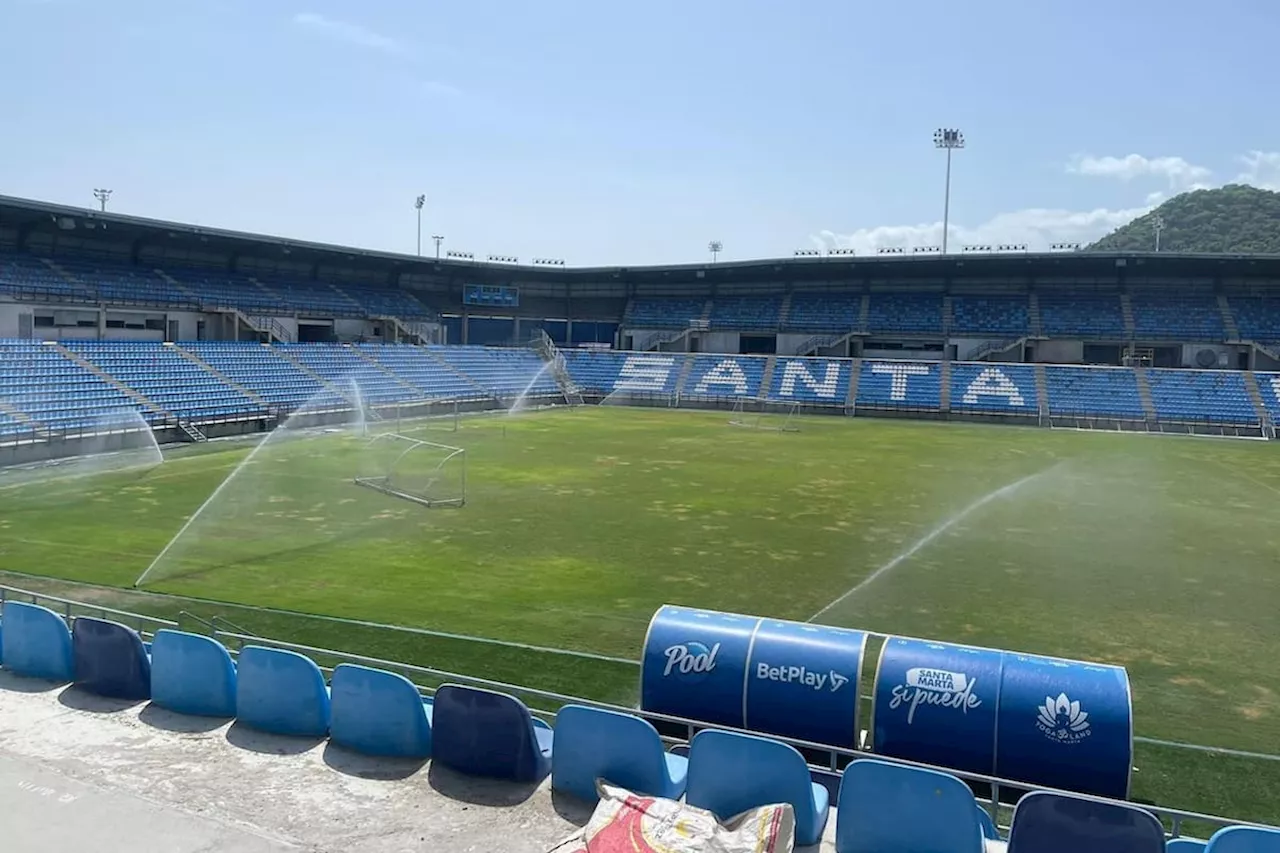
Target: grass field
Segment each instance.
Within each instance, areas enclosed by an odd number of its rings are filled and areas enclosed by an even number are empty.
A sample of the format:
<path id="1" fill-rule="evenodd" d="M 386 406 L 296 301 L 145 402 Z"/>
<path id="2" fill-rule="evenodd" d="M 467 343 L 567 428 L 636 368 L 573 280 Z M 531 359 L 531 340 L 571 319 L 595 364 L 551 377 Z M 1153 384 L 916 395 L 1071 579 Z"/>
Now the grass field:
<path id="1" fill-rule="evenodd" d="M 172 451 L 163 465 L 146 472 L 0 488 L 0 567 L 49 580 L 10 576 L 11 583 L 157 614 L 222 614 L 254 632 L 621 702 L 636 701 L 636 667 L 310 619 L 251 607 L 348 617 L 635 659 L 652 611 L 667 602 L 832 624 L 1125 665 L 1133 685 L 1137 735 L 1267 753 L 1280 753 L 1280 458 L 1269 443 L 1104 434 L 870 419 L 802 418 L 796 433 L 731 428 L 726 414 L 604 407 L 465 421 L 456 434 L 424 430 L 415 435 L 467 448 L 467 506 L 428 510 L 351 484 L 369 460 L 363 439 L 336 433 L 269 444 L 227 485 L 147 579 L 143 593 L 68 585 L 58 580 L 127 589 L 250 450 L 244 443 Z M 1274 822 L 1280 820 L 1280 762 L 1202 753 L 1143 743 L 1137 751 L 1134 796 L 1158 803 Z"/>

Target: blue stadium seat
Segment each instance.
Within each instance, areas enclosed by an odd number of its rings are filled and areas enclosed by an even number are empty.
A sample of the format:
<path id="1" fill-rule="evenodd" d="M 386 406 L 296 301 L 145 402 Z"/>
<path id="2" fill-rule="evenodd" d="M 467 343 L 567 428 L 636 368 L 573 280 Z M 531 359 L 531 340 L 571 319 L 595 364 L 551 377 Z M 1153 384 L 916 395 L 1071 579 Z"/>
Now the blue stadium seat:
<path id="1" fill-rule="evenodd" d="M 417 688 L 406 678 L 396 673 L 344 663 L 335 668 L 331 680 L 331 708 L 330 737 L 333 742 L 356 751 L 372 755 L 417 758 L 430 757 L 432 747 L 432 700 L 421 696 Z"/>
<path id="2" fill-rule="evenodd" d="M 584 392 L 603 395 L 618 391 L 638 394 L 671 395 L 674 391 L 687 356 L 683 354 L 616 352 L 599 352 L 578 350 L 565 352 L 566 365 L 572 379 Z"/>
<path id="3" fill-rule="evenodd" d="M 935 362 L 902 361 L 898 362 L 863 360 L 861 368 L 857 392 L 856 404 L 861 407 L 918 409 L 938 411 L 941 404 L 941 366 Z"/>
<path id="4" fill-rule="evenodd" d="M 1205 847 L 1205 853 L 1280 853 L 1280 830 L 1271 828 L 1246 827 L 1236 826 L 1221 829 L 1212 835 Z"/>
<path id="5" fill-rule="evenodd" d="M 0 634 L 0 642 L 3 646 L 0 656 L 6 669 L 21 676 L 60 682 L 71 682 L 75 675 L 71 634 L 61 616 L 49 609 L 36 605 L 9 600 L 4 602 L 0 616 L 4 629 Z"/>
<path id="6" fill-rule="evenodd" d="M 1258 424 L 1259 416 L 1249 395 L 1242 374 L 1234 371 L 1165 370 L 1147 369 L 1145 373 L 1158 419 L 1166 421 L 1191 421 L 1244 424 Z"/>
<path id="7" fill-rule="evenodd" d="M 624 318 L 624 326 L 646 329 L 685 328 L 702 317 L 705 307 L 705 300 L 700 298 L 681 298 L 637 297 L 632 300 L 630 309 Z"/>
<path id="8" fill-rule="evenodd" d="M 1191 341 L 1196 340 L 1221 341 L 1226 339 L 1226 334 L 1221 311 L 1214 296 L 1184 296 L 1162 293 L 1158 295 L 1133 295 L 1130 299 L 1136 335 L 1149 340 Z"/>
<path id="9" fill-rule="evenodd" d="M 545 777 L 552 768 L 553 730 L 546 723 L 533 717 L 521 700 L 507 694 L 453 684 L 444 684 L 434 694 L 433 733 L 433 760 L 464 774 L 522 782 L 537 782 Z"/>
<path id="10" fill-rule="evenodd" d="M 1207 842 L 1201 840 L 1182 837 L 1169 839 L 1166 843 L 1165 848 L 1165 853 L 1200 853 L 1205 850 Z"/>
<path id="11" fill-rule="evenodd" d="M 819 293 L 797 292 L 793 294 L 787 319 L 782 323 L 784 330 L 792 331 L 833 334 L 842 334 L 859 329 L 862 300 L 862 295 L 853 293 Z"/>
<path id="12" fill-rule="evenodd" d="M 1134 371 L 1128 368 L 1045 366 L 1045 374 L 1050 414 L 1066 416 L 1144 419 L 1144 414 Z"/>
<path id="13" fill-rule="evenodd" d="M 851 372 L 851 361 L 842 359 L 794 358 L 778 357 L 775 362 L 768 395 L 770 399 L 833 405 L 843 405 L 847 402 Z"/>
<path id="14" fill-rule="evenodd" d="M 1275 297 L 1231 296 L 1229 302 L 1241 339 L 1252 340 L 1264 343 L 1274 343 L 1280 341 L 1280 298 Z"/>
<path id="15" fill-rule="evenodd" d="M 780 311 L 782 304 L 782 296 L 719 296 L 714 301 L 709 320 L 711 329 L 728 329 L 746 331 L 772 331 L 778 328 Z"/>
<path id="16" fill-rule="evenodd" d="M 106 620 L 87 617 L 76 617 L 72 626 L 73 655 L 76 686 L 89 692 L 106 697 L 128 700 L 149 700 L 151 693 L 151 670 L 150 657 L 138 633 L 125 625 Z"/>
<path id="17" fill-rule="evenodd" d="M 1011 826 L 1007 853 L 1077 853 L 1088 850 L 1092 853 L 1164 853 L 1165 839 L 1162 825 L 1151 813 L 1134 806 L 1046 792 L 1034 792 L 1023 797 L 1016 806 Z"/>
<path id="18" fill-rule="evenodd" d="M 698 355 L 693 357 L 693 363 L 682 390 L 682 395 L 689 397 L 722 398 L 755 397 L 759 392 L 767 360 L 764 356 Z"/>
<path id="19" fill-rule="evenodd" d="M 836 853 L 914 853 L 919 850 L 934 853 L 982 853 L 984 833 L 980 812 L 970 789 L 957 778 L 949 774 L 872 759 L 860 759 L 849 764 L 843 772 L 837 805 Z"/>
<path id="20" fill-rule="evenodd" d="M 477 346 L 447 346 L 431 345 L 426 348 L 430 354 L 443 362 L 483 391 L 485 395 L 509 401 L 526 392 L 531 397 L 557 397 L 560 393 L 560 389 L 552 372 L 537 354 L 530 349 L 492 348 Z"/>
<path id="21" fill-rule="evenodd" d="M 234 717 L 236 713 L 237 678 L 235 665 L 225 647 L 209 637 L 162 628 L 154 635 L 151 650 L 151 688 L 153 703 L 174 712 L 209 717 Z"/>
<path id="22" fill-rule="evenodd" d="M 1066 337 L 1120 339 L 1125 337 L 1125 323 L 1119 295 L 1095 296 L 1051 294 L 1038 294 L 1038 300 L 1043 334 L 1053 337 Z"/>
<path id="23" fill-rule="evenodd" d="M 866 331 L 870 333 L 911 334 L 941 334 L 943 330 L 942 294 L 882 293 L 873 293 L 870 297 Z"/>
<path id="24" fill-rule="evenodd" d="M 1010 364 L 954 363 L 951 368 L 950 406 L 953 411 L 969 411 L 991 413 L 1033 415 L 1038 414 L 1039 404 L 1034 368 L 1030 365 Z"/>
<path id="25" fill-rule="evenodd" d="M 307 737 L 324 737 L 328 732 L 330 720 L 330 696 L 321 670 L 309 658 L 292 651 L 249 645 L 241 650 L 237 663 L 237 686 L 236 717 L 239 722 L 260 730 L 277 734 Z"/>
<path id="26" fill-rule="evenodd" d="M 796 844 L 813 845 L 820 840 L 828 818 L 829 795 L 825 787 L 812 781 L 805 759 L 796 749 L 781 742 L 758 736 L 708 729 L 696 734 L 690 745 L 686 801 L 691 805 L 709 810 L 723 820 L 752 808 L 775 803 L 790 803 L 794 809 L 796 824 Z"/>
<path id="27" fill-rule="evenodd" d="M 1029 334 L 1030 330 L 1028 299 L 1026 295 L 1014 296 L 958 296 L 952 296 L 952 321 L 950 329 L 952 335 L 971 335 L 1021 337 Z"/>
<path id="28" fill-rule="evenodd" d="M 562 707 L 557 714 L 555 730 L 556 749 L 552 769 L 552 787 L 593 803 L 598 799 L 595 781 L 600 778 L 631 791 L 671 799 L 679 799 L 684 793 L 688 767 L 687 758 L 666 752 L 658 732 L 649 722 L 636 716 L 613 711 L 572 704 Z"/>

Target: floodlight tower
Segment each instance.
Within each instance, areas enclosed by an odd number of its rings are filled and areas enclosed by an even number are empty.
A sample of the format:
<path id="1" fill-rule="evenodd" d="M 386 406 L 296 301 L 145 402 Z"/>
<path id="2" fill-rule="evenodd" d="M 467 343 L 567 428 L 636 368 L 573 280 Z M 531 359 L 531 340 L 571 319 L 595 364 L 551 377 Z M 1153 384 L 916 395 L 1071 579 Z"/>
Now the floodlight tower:
<path id="1" fill-rule="evenodd" d="M 944 255 L 947 251 L 949 224 L 949 204 L 952 154 L 953 150 L 965 148 L 964 135 L 959 129 L 949 128 L 940 128 L 935 131 L 934 138 L 935 148 L 946 150 L 946 170 L 944 204 L 944 227 L 941 250 Z"/>
<path id="2" fill-rule="evenodd" d="M 713 240 L 708 243 L 708 249 L 712 255 L 712 262 L 715 263 L 718 259 L 718 254 L 722 251 L 723 247 L 722 241 L 718 240 Z"/>
<path id="3" fill-rule="evenodd" d="M 417 249 L 416 254 L 421 257 L 422 210 L 425 204 L 425 194 L 420 194 L 416 197 L 414 205 L 417 212 Z"/>
<path id="4" fill-rule="evenodd" d="M 94 197 L 100 202 L 100 211 L 105 212 L 107 203 L 113 191 L 111 189 L 101 188 L 94 188 L 93 193 Z"/>
<path id="5" fill-rule="evenodd" d="M 1160 249 L 1161 232 L 1164 229 L 1165 223 L 1162 216 L 1158 214 L 1153 218 L 1153 225 L 1155 240 L 1155 252 L 1159 253 Z"/>
<path id="6" fill-rule="evenodd" d="M 445 238 L 441 235 L 432 235 L 431 239 L 434 241 L 435 247 L 435 256 L 438 260 L 440 256 L 440 246 Z"/>

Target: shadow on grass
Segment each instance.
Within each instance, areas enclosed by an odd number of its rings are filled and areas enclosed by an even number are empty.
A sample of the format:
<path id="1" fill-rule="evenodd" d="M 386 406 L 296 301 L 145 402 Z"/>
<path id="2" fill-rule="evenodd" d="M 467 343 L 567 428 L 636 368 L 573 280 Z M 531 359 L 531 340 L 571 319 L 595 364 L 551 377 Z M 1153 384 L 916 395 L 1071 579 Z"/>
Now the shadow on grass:
<path id="1" fill-rule="evenodd" d="M 372 780 L 402 780 L 414 776 L 426 765 L 428 758 L 405 758 L 367 755 L 336 745 L 330 740 L 323 750 L 322 758 L 329 767 L 341 773 L 358 778 Z"/>
<path id="2" fill-rule="evenodd" d="M 233 718 L 225 717 L 204 717 L 179 713 L 169 710 L 151 702 L 142 709 L 139 715 L 139 720 L 147 725 L 160 730 L 184 734 L 197 734 L 211 732 L 231 722 Z"/>
<path id="3" fill-rule="evenodd" d="M 249 751 L 269 755 L 300 755 L 310 751 L 320 744 L 325 739 L 318 737 L 300 737 L 281 735 L 256 730 L 236 720 L 226 731 L 226 740 L 234 746 Z"/>
<path id="4" fill-rule="evenodd" d="M 123 699 L 101 696 L 79 688 L 74 685 L 68 685 L 57 697 L 60 704 L 67 708 L 95 713 L 110 714 L 118 713 L 138 706 L 147 700 Z"/>
<path id="5" fill-rule="evenodd" d="M 429 765 L 428 782 L 435 791 L 451 799 L 476 805 L 499 807 L 510 807 L 522 804 L 530 798 L 542 782 L 517 782 L 469 776 L 433 762 Z"/>

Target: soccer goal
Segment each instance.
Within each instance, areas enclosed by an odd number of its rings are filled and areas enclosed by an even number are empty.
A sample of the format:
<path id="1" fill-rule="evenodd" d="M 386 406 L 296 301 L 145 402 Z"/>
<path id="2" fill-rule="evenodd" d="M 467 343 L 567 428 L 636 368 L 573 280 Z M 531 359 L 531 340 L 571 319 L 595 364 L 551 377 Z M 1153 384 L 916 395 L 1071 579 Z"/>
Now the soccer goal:
<path id="1" fill-rule="evenodd" d="M 738 397 L 735 402 L 729 423 L 734 426 L 781 432 L 797 432 L 798 428 L 793 421 L 798 409 L 798 403 L 791 401 L 777 401 L 746 397 Z"/>
<path id="2" fill-rule="evenodd" d="M 360 455 L 359 473 L 354 479 L 355 484 L 398 498 L 429 507 L 460 507 L 466 504 L 466 449 L 410 437 L 395 433 L 386 433 L 370 439 L 365 445 Z"/>

